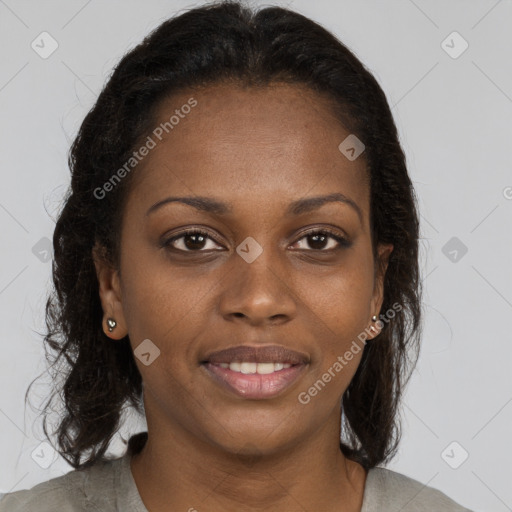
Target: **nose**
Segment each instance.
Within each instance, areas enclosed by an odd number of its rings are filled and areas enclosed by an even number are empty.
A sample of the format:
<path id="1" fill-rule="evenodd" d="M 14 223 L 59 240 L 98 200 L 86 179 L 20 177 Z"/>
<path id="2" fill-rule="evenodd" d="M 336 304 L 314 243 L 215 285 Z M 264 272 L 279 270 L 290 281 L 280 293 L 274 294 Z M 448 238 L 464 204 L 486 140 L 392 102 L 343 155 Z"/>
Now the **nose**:
<path id="1" fill-rule="evenodd" d="M 286 323 L 295 317 L 297 309 L 295 293 L 288 275 L 270 254 L 270 250 L 265 249 L 261 255 L 252 263 L 248 263 L 236 255 L 238 259 L 234 264 L 234 268 L 223 281 L 224 289 L 221 295 L 219 303 L 220 312 L 225 320 L 235 322 L 244 322 L 253 325 L 273 324 L 271 325 Z"/>

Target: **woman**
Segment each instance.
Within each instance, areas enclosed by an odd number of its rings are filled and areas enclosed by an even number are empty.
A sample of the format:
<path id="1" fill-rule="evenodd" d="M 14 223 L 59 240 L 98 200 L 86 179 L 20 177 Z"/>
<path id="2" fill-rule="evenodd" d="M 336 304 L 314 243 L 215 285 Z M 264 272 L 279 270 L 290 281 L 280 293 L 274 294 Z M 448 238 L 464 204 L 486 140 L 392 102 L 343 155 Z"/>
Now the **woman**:
<path id="1" fill-rule="evenodd" d="M 57 361 L 69 361 L 63 392 L 66 407 L 58 429 L 58 452 L 76 469 L 66 475 L 4 497 L 0 511 L 235 511 L 468 511 L 441 492 L 381 466 L 396 454 L 400 435 L 398 413 L 401 396 L 417 357 L 420 332 L 421 292 L 418 262 L 418 216 L 415 196 L 386 97 L 374 78 L 345 46 L 316 23 L 292 11 L 274 7 L 254 12 L 231 1 L 197 8 L 165 22 L 123 58 L 84 121 L 70 153 L 72 184 L 54 233 L 54 294 L 48 299 L 46 343 Z M 148 430 L 131 437 L 125 456 L 112 460 L 104 455 L 120 424 L 122 412 L 131 405 L 146 418 Z"/>

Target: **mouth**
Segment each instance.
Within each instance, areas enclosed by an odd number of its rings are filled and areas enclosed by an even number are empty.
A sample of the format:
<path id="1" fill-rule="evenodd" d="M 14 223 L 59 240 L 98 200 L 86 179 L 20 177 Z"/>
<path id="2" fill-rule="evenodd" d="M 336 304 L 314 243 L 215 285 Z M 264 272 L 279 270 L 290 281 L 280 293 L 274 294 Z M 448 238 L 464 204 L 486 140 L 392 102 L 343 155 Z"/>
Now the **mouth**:
<path id="1" fill-rule="evenodd" d="M 213 380 L 238 396 L 248 399 L 267 399 L 275 397 L 285 392 L 300 376 L 306 368 L 306 364 L 291 365 L 287 363 L 272 363 L 236 362 L 216 364 L 207 362 L 202 365 Z"/>
<path id="2" fill-rule="evenodd" d="M 304 372 L 309 363 L 308 357 L 303 354 L 275 345 L 264 347 L 239 346 L 212 353 L 201 364 L 211 379 L 225 389 L 240 397 L 259 400 L 272 398 L 282 394 L 296 382 Z"/>

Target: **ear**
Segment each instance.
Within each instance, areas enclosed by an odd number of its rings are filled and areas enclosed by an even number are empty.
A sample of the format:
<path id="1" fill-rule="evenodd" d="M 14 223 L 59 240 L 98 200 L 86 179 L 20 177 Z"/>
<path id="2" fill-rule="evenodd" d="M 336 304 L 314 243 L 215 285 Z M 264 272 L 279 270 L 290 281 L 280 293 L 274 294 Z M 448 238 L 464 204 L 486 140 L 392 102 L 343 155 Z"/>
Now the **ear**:
<path id="1" fill-rule="evenodd" d="M 374 290 L 371 301 L 371 316 L 376 315 L 378 319 L 383 302 L 384 282 L 385 274 L 387 270 L 390 255 L 394 248 L 393 244 L 387 243 L 389 244 L 378 244 L 378 256 L 375 265 Z M 370 329 L 371 335 L 369 335 L 368 339 L 372 339 L 377 336 L 380 332 L 377 322 L 372 321 Z"/>
<path id="2" fill-rule="evenodd" d="M 102 324 L 103 330 L 108 337 L 117 340 L 126 336 L 128 332 L 122 305 L 119 272 L 110 265 L 105 255 L 103 248 L 97 243 L 96 243 L 92 250 L 92 255 L 95 267 L 99 285 L 99 293 L 103 311 L 104 312 Z M 117 324 L 113 331 L 109 333 L 107 319 L 113 318 Z"/>

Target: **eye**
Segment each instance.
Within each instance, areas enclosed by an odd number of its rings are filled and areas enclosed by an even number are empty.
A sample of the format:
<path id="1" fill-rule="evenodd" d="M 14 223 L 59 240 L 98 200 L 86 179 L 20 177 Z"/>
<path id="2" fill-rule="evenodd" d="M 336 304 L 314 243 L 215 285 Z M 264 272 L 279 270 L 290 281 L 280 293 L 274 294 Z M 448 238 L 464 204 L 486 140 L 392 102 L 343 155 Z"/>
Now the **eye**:
<path id="1" fill-rule="evenodd" d="M 161 246 L 183 252 L 205 252 L 209 250 L 215 250 L 215 242 L 208 232 L 200 229 L 194 228 L 185 231 L 163 242 Z M 324 252 L 328 252 L 337 250 L 343 247 L 349 247 L 351 244 L 347 239 L 336 232 L 328 228 L 323 228 L 309 231 L 303 234 L 297 243 L 304 239 L 309 239 L 308 243 L 311 247 L 309 250 Z M 329 239 L 335 242 L 326 248 L 325 245 Z M 213 246 L 208 247 L 208 241 L 212 242 Z M 297 249 L 304 249 L 302 246 Z"/>
<path id="2" fill-rule="evenodd" d="M 310 246 L 312 246 L 312 250 L 326 252 L 334 251 L 343 247 L 349 247 L 351 244 L 347 239 L 331 229 L 325 228 L 321 229 L 313 230 L 304 233 L 301 239 L 295 244 L 300 243 L 300 240 L 307 239 Z M 325 245 L 329 238 L 335 242 L 326 248 Z M 300 246 L 299 249 L 303 249 Z"/>
<path id="3" fill-rule="evenodd" d="M 194 229 L 190 229 L 175 236 L 163 242 L 161 247 L 170 247 L 178 251 L 189 252 L 204 252 L 207 250 L 215 250 L 215 247 L 205 247 L 206 242 L 209 241 L 213 242 L 212 238 L 208 232 L 196 228 Z M 174 245 L 178 240 L 181 248 Z"/>

